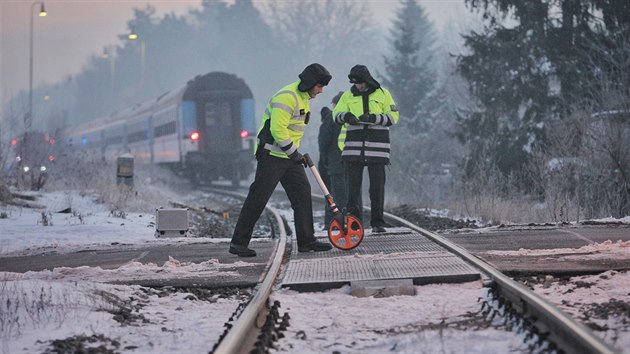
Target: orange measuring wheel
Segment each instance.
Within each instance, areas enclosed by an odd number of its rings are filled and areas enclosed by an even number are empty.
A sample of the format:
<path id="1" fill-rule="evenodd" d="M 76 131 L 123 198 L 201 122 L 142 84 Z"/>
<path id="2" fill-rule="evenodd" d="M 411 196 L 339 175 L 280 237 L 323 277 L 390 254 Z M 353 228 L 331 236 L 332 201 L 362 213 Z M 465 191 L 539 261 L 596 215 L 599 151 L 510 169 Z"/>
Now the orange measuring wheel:
<path id="1" fill-rule="evenodd" d="M 364 232 L 362 225 L 359 219 L 350 214 L 346 215 L 347 221 L 347 228 L 346 233 L 338 220 L 333 219 L 329 225 L 328 230 L 328 236 L 331 243 L 339 249 L 348 250 L 355 248 L 360 244 L 363 238 Z"/>

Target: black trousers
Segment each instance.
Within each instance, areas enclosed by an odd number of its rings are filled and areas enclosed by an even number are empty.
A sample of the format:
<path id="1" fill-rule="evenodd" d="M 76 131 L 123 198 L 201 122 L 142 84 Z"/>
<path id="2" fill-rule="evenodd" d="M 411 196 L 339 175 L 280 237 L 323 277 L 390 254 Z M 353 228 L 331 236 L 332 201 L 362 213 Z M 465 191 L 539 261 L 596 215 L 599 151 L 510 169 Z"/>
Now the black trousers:
<path id="1" fill-rule="evenodd" d="M 254 182 L 251 185 L 237 222 L 231 242 L 238 245 L 247 246 L 251 239 L 254 227 L 279 181 L 287 193 L 294 213 L 295 230 L 298 245 L 304 245 L 317 240 L 314 236 L 312 203 L 310 186 L 303 165 L 297 165 L 289 159 L 279 158 L 266 154 L 258 159 Z"/>
<path id="2" fill-rule="evenodd" d="M 329 175 L 330 185 L 327 185 L 334 200 L 340 210 L 347 207 L 348 190 L 347 183 L 344 173 L 343 172 L 338 174 Z M 324 226 L 327 229 L 334 216 L 327 203 L 324 202 L 325 213 Z M 359 192 L 357 204 L 359 205 L 358 212 L 352 214 L 362 220 L 362 196 Z"/>
<path id="3" fill-rule="evenodd" d="M 347 208 L 348 212 L 362 219 L 362 213 L 358 213 L 362 208 L 361 200 L 360 198 L 361 194 L 363 171 L 364 167 L 367 166 L 369 179 L 369 191 L 371 212 L 370 225 L 373 227 L 386 225 L 383 216 L 384 211 L 385 175 L 385 164 L 365 164 L 361 162 L 355 162 L 345 161 L 345 172 L 348 189 L 348 197 Z"/>

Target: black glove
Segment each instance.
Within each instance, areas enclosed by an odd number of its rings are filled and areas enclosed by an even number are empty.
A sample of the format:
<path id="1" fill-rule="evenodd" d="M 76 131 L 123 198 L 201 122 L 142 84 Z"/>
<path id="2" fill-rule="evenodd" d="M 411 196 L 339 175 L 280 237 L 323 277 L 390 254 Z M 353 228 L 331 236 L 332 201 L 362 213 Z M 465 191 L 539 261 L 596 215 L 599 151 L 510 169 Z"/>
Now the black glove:
<path id="1" fill-rule="evenodd" d="M 376 122 L 376 115 L 374 114 L 364 114 L 360 116 L 360 120 L 362 123 L 369 124 L 375 124 Z"/>
<path id="2" fill-rule="evenodd" d="M 288 155 L 291 160 L 292 161 L 297 165 L 301 164 L 305 166 L 303 167 L 308 167 L 307 163 L 303 155 L 296 150 L 295 152 L 289 155 Z"/>
<path id="3" fill-rule="evenodd" d="M 358 119 L 355 115 L 350 112 L 348 112 L 344 114 L 344 119 L 347 124 L 353 125 L 357 125 L 360 123 Z"/>

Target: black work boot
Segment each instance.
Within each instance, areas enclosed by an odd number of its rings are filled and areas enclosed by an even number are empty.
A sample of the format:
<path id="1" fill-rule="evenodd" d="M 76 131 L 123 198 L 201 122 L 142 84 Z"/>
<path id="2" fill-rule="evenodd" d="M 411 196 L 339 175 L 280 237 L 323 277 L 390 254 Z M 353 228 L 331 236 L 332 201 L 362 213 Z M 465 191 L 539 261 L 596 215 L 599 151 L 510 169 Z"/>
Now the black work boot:
<path id="1" fill-rule="evenodd" d="M 316 252 L 327 251 L 333 248 L 332 247 L 329 243 L 326 243 L 318 241 L 313 241 L 313 242 L 303 245 L 298 246 L 298 251 L 301 252 Z"/>
<path id="2" fill-rule="evenodd" d="M 372 232 L 375 233 L 381 233 L 386 232 L 386 228 L 383 226 L 373 226 L 372 228 Z"/>
<path id="3" fill-rule="evenodd" d="M 248 247 L 231 243 L 229 249 L 229 253 L 234 254 L 235 254 L 240 257 L 255 257 L 257 253 L 253 250 L 248 248 Z"/>

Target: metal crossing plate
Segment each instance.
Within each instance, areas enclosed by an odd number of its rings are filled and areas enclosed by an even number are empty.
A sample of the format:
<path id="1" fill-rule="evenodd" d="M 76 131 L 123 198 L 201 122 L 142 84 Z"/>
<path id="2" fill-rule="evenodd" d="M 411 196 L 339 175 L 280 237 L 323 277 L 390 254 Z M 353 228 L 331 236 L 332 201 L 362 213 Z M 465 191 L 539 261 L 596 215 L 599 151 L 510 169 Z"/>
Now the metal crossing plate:
<path id="1" fill-rule="evenodd" d="M 298 290 L 319 290 L 332 287 L 338 287 L 353 281 L 366 280 L 413 279 L 414 284 L 461 282 L 479 279 L 481 275 L 474 268 L 442 247 L 432 242 L 424 236 L 405 228 L 395 228 L 385 233 L 377 234 L 366 233 L 362 243 L 356 248 L 350 251 L 336 249 L 326 252 L 297 253 L 297 243 L 293 239 L 292 255 L 284 274 L 282 286 Z"/>

